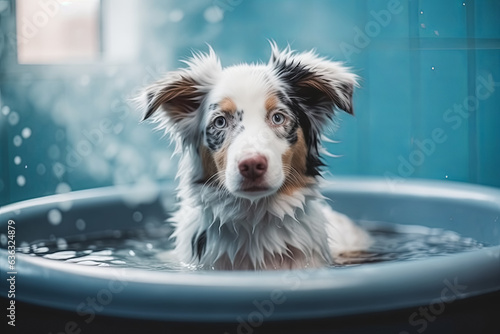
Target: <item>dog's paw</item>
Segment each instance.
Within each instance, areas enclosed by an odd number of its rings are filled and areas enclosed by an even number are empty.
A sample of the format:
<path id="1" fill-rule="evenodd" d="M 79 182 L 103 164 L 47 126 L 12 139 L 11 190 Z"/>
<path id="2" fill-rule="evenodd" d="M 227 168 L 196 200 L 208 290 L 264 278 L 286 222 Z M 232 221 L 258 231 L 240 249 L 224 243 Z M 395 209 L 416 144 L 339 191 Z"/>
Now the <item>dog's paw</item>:
<path id="1" fill-rule="evenodd" d="M 373 243 L 372 239 L 368 232 L 354 223 L 352 220 L 345 215 L 333 210 L 326 204 L 323 205 L 323 213 L 326 219 L 326 229 L 328 237 L 328 243 L 332 254 L 335 259 L 340 258 L 352 258 L 359 257 L 361 253 L 366 252 Z"/>

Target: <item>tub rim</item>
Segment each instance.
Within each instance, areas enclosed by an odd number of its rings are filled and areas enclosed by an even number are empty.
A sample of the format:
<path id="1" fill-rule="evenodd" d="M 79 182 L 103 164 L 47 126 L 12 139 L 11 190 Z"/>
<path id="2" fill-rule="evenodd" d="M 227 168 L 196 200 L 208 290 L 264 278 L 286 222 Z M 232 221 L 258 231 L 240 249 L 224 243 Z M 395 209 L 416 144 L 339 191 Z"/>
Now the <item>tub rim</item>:
<path id="1" fill-rule="evenodd" d="M 327 269 L 257 272 L 153 272 L 130 268 L 105 268 L 91 267 L 17 254 L 17 265 L 19 292 L 15 295 L 20 301 L 53 308 L 74 311 L 89 297 L 96 297 L 99 292 L 114 282 L 122 282 L 118 272 L 125 274 L 126 292 L 117 292 L 113 297 L 115 301 L 103 308 L 102 314 L 113 316 L 169 321 L 234 322 L 239 318 L 244 319 L 259 310 L 257 306 L 276 297 L 273 293 L 283 292 L 286 302 L 274 304 L 273 311 L 265 320 L 310 319 L 371 313 L 427 305 L 433 301 L 447 303 L 441 297 L 442 290 L 460 274 L 458 285 L 468 286 L 463 292 L 455 296 L 458 300 L 500 290 L 500 245 L 462 253 L 405 262 L 389 262 L 368 266 L 350 267 L 337 270 Z M 326 180 L 323 190 L 348 193 L 367 192 L 396 196 L 404 195 L 417 197 L 448 198 L 451 193 L 455 199 L 466 200 L 500 210 L 500 190 L 483 186 L 450 182 L 411 180 L 393 188 L 386 180 L 366 178 L 343 178 Z M 2 216 L 27 207 L 32 208 L 67 200 L 106 198 L 116 196 L 129 189 L 111 187 L 83 191 L 34 199 L 12 204 L 0 209 Z M 0 248 L 0 266 L 7 272 L 7 251 Z M 420 284 L 415 286 L 416 278 Z M 400 282 L 395 287 L 394 281 Z"/>

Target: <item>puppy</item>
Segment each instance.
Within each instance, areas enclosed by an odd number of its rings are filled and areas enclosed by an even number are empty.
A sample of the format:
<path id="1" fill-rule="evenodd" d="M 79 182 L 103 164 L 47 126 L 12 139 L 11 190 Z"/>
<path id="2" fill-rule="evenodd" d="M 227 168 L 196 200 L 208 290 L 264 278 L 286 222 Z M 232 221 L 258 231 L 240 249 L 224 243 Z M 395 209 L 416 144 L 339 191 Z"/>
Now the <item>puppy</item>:
<path id="1" fill-rule="evenodd" d="M 353 90 L 358 78 L 340 63 L 318 57 L 314 52 L 296 53 L 288 47 L 280 51 L 275 43 L 271 42 L 272 54 L 268 64 L 244 64 L 223 68 L 211 47 L 208 54 L 197 53 L 186 62 L 187 67 L 167 74 L 165 78 L 144 89 L 141 100 L 145 119 L 151 119 L 167 132 L 176 143 L 176 150 L 181 156 L 178 170 L 180 207 L 170 220 L 175 228 L 175 253 L 181 262 L 201 268 L 229 270 L 233 269 L 248 270 L 289 269 L 319 267 L 331 264 L 342 254 L 365 249 L 370 245 L 370 238 L 366 232 L 355 225 L 345 216 L 332 210 L 318 191 L 318 179 L 322 163 L 320 157 L 322 130 L 338 109 L 353 114 L 352 99 Z"/>

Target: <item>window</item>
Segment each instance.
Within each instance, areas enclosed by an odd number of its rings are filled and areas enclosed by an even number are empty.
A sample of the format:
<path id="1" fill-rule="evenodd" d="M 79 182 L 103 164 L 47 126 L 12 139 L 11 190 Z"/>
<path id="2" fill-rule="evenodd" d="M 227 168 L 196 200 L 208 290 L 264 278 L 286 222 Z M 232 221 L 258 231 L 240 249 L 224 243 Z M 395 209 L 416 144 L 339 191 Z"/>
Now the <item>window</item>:
<path id="1" fill-rule="evenodd" d="M 42 64 L 87 62 L 97 60 L 100 54 L 100 0 L 41 0 L 37 1 L 29 0 L 16 0 L 16 7 L 17 37 L 18 43 L 18 63 L 23 64 Z"/>

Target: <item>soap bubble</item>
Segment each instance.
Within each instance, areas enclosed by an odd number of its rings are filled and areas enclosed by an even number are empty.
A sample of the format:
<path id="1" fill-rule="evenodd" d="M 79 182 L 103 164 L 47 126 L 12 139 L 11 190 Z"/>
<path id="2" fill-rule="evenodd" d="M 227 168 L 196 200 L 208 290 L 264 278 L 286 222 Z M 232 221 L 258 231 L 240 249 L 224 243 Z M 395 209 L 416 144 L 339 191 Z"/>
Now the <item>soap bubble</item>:
<path id="1" fill-rule="evenodd" d="M 139 222 L 142 221 L 143 217 L 142 213 L 138 211 L 137 211 L 133 213 L 133 219 L 135 222 Z"/>
<path id="2" fill-rule="evenodd" d="M 26 184 L 26 180 L 24 176 L 23 175 L 19 175 L 16 180 L 17 184 L 21 187 L 22 187 Z"/>
<path id="3" fill-rule="evenodd" d="M 17 135 L 15 137 L 14 135 L 13 142 L 14 146 L 18 147 L 21 146 L 22 142 L 22 140 L 21 136 Z"/>
<path id="4" fill-rule="evenodd" d="M 169 14 L 169 20 L 172 22 L 179 22 L 183 19 L 184 15 L 184 13 L 182 10 L 178 9 L 173 9 Z"/>
<path id="5" fill-rule="evenodd" d="M 63 211 L 68 211 L 72 208 L 73 204 L 73 201 L 71 200 L 63 200 L 65 201 L 61 201 L 58 203 L 58 207 Z"/>
<path id="6" fill-rule="evenodd" d="M 65 194 L 71 192 L 71 187 L 66 183 L 62 182 L 57 185 L 55 192 L 57 194 Z M 58 208 L 62 210 L 62 211 L 66 211 L 70 210 L 73 205 L 73 201 L 69 199 L 62 199 L 58 204 Z"/>
<path id="7" fill-rule="evenodd" d="M 46 168 L 44 164 L 40 163 L 39 163 L 36 168 L 37 173 L 40 175 L 44 175 L 46 172 Z"/>
<path id="8" fill-rule="evenodd" d="M 63 238 L 58 238 L 56 244 L 57 244 L 57 248 L 63 250 L 67 249 L 68 245 L 66 240 Z"/>
<path id="9" fill-rule="evenodd" d="M 8 116 L 8 121 L 10 125 L 14 126 L 14 125 L 18 124 L 19 120 L 19 116 L 17 112 L 11 112 Z"/>
<path id="10" fill-rule="evenodd" d="M 7 236 L 5 234 L 1 234 L 0 237 L 0 243 L 2 246 L 6 246 L 7 244 Z"/>
<path id="11" fill-rule="evenodd" d="M 208 23 L 215 23 L 219 22 L 223 19 L 224 13 L 222 9 L 220 7 L 216 6 L 211 6 L 206 9 L 204 13 L 204 17 Z"/>
<path id="12" fill-rule="evenodd" d="M 57 185 L 55 192 L 57 194 L 67 193 L 71 191 L 71 187 L 66 183 L 62 182 Z"/>
<path id="13" fill-rule="evenodd" d="M 54 225 L 58 225 L 61 223 L 62 219 L 62 215 L 60 211 L 56 209 L 53 209 L 48 212 L 48 220 L 50 224 Z"/>
<path id="14" fill-rule="evenodd" d="M 30 137 L 32 133 L 31 129 L 27 127 L 23 129 L 21 133 L 22 137 L 26 139 Z"/>
<path id="15" fill-rule="evenodd" d="M 1 110 L 3 115 L 6 116 L 10 113 L 10 108 L 7 106 L 3 106 Z"/>
<path id="16" fill-rule="evenodd" d="M 19 165 L 21 162 L 22 161 L 20 157 L 19 156 L 15 156 L 17 157 L 14 157 L 14 163 L 17 165 Z"/>
<path id="17" fill-rule="evenodd" d="M 86 224 L 84 220 L 82 219 L 78 219 L 75 224 L 77 229 L 80 231 L 81 231 L 85 230 L 86 226 Z"/>
<path id="18" fill-rule="evenodd" d="M 64 174 L 66 171 L 66 167 L 60 163 L 58 162 L 57 162 L 53 165 L 52 170 L 53 172 L 56 177 L 61 178 Z"/>

